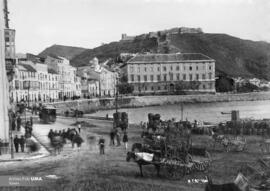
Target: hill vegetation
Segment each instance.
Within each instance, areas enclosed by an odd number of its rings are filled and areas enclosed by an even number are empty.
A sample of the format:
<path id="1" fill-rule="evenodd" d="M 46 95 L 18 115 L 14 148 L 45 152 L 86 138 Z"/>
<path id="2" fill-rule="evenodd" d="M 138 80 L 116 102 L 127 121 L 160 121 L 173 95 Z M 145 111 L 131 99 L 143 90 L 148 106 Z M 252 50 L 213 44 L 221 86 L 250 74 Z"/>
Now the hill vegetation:
<path id="1" fill-rule="evenodd" d="M 46 49 L 39 55 L 43 55 L 50 52 L 70 54 L 69 59 L 71 56 L 71 64 L 74 66 L 80 66 L 87 65 L 92 58 L 97 57 L 101 62 L 108 59 L 117 60 L 120 53 L 143 53 L 147 52 L 158 53 L 170 53 L 174 52 L 191 53 L 202 53 L 216 60 L 216 75 L 221 75 L 235 77 L 246 77 L 250 78 L 255 77 L 262 79 L 270 80 L 270 44 L 265 42 L 258 42 L 249 40 L 245 40 L 224 34 L 196 33 L 198 34 L 170 34 L 172 33 L 162 34 L 158 33 L 154 37 L 147 34 L 136 36 L 134 40 L 130 41 L 123 41 L 113 42 L 91 49 L 72 49 L 72 51 L 65 51 L 70 49 L 64 49 L 56 45 Z"/>
<path id="2" fill-rule="evenodd" d="M 70 60 L 74 58 L 74 56 L 78 55 L 85 51 L 87 49 L 83 48 L 69 46 L 57 45 L 53 45 L 47 48 L 38 55 L 38 56 L 46 58 L 45 57 L 48 55 L 53 54 L 59 56 L 64 57 Z"/>

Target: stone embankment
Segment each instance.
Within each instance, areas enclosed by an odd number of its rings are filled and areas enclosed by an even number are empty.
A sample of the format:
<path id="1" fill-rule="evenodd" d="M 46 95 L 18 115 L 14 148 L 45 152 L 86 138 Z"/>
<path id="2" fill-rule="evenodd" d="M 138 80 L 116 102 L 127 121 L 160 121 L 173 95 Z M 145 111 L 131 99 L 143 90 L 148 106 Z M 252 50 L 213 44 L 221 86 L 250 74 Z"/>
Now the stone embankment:
<path id="1" fill-rule="evenodd" d="M 181 103 L 200 103 L 219 102 L 242 101 L 251 101 L 266 100 L 270 100 L 270 92 L 251 92 L 253 93 L 233 94 L 213 94 L 191 95 L 176 95 L 154 96 L 138 96 L 120 97 L 118 100 L 118 107 L 123 108 L 131 108 L 151 106 L 164 105 L 176 104 Z M 53 105 L 59 110 L 56 112 L 63 114 L 65 111 L 78 108 L 86 113 L 96 112 L 98 110 L 115 109 L 115 98 L 102 98 L 100 99 L 96 98 L 93 99 L 85 99 L 72 101 L 58 102 L 47 104 L 49 105 Z"/>

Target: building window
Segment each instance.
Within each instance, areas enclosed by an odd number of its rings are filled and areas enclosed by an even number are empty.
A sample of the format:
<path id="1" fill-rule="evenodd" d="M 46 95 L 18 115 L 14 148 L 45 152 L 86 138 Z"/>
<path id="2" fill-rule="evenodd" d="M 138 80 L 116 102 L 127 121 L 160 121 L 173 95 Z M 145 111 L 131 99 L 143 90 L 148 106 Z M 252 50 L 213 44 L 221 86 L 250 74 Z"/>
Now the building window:
<path id="1" fill-rule="evenodd" d="M 167 90 L 167 86 L 164 86 L 164 90 Z"/>
<path id="2" fill-rule="evenodd" d="M 203 89 L 206 89 L 205 85 L 203 83 Z"/>
<path id="3" fill-rule="evenodd" d="M 157 75 L 157 81 L 161 81 L 161 76 L 159 75 Z"/>
<path id="4" fill-rule="evenodd" d="M 191 74 L 189 74 L 189 78 L 191 82 L 193 79 L 193 75 Z"/>
<path id="5" fill-rule="evenodd" d="M 191 67 L 190 65 L 189 70 L 192 71 L 192 66 Z"/>
<path id="6" fill-rule="evenodd" d="M 199 74 L 196 74 L 196 80 L 199 80 Z"/>
<path id="7" fill-rule="evenodd" d="M 165 74 L 163 75 L 164 81 L 167 81 L 167 75 Z"/>
<path id="8" fill-rule="evenodd" d="M 157 67 L 157 71 L 160 71 L 160 67 Z"/>
<path id="9" fill-rule="evenodd" d="M 200 67 L 196 66 L 196 70 L 200 69 L 198 68 Z"/>
<path id="10" fill-rule="evenodd" d="M 171 71 L 173 71 L 173 66 L 171 66 Z"/>
<path id="11" fill-rule="evenodd" d="M 145 66 L 144 71 L 147 72 L 147 67 L 146 68 Z"/>
<path id="12" fill-rule="evenodd" d="M 132 67 L 130 67 L 130 72 L 133 73 L 134 68 Z"/>
<path id="13" fill-rule="evenodd" d="M 183 74 L 183 80 L 186 80 L 186 74 Z"/>
<path id="14" fill-rule="evenodd" d="M 202 79 L 205 80 L 205 74 L 202 74 Z"/>
<path id="15" fill-rule="evenodd" d="M 133 83 L 134 79 L 134 75 L 131 75 L 131 80 Z"/>
<path id="16" fill-rule="evenodd" d="M 183 67 L 185 71 L 186 69 L 185 65 L 184 67 Z"/>
<path id="17" fill-rule="evenodd" d="M 140 76 L 141 75 L 137 75 L 137 78 L 139 82 L 141 81 Z"/>
<path id="18" fill-rule="evenodd" d="M 158 86 L 158 90 L 160 90 L 160 86 Z"/>
<path id="19" fill-rule="evenodd" d="M 153 80 L 154 82 L 154 75 L 152 75 L 150 77 L 152 82 Z"/>
<path id="20" fill-rule="evenodd" d="M 166 66 L 163 66 L 163 71 L 166 71 Z"/>
<path id="21" fill-rule="evenodd" d="M 144 75 L 144 80 L 146 83 L 147 79 L 147 75 Z"/>
<path id="22" fill-rule="evenodd" d="M 147 86 L 145 86 L 145 90 L 147 91 Z"/>
<path id="23" fill-rule="evenodd" d="M 177 74 L 177 80 L 180 80 L 180 74 Z"/>
<path id="24" fill-rule="evenodd" d="M 140 72 L 140 67 L 139 68 L 138 66 L 137 71 Z"/>
<path id="25" fill-rule="evenodd" d="M 209 79 L 212 79 L 212 73 L 207 74 L 209 75 Z"/>
<path id="26" fill-rule="evenodd" d="M 177 65 L 176 70 L 179 71 L 179 66 L 178 67 Z"/>
<path id="27" fill-rule="evenodd" d="M 173 74 L 170 74 L 170 80 L 173 81 Z"/>
<path id="28" fill-rule="evenodd" d="M 152 85 L 151 90 L 154 91 L 154 87 Z"/>
<path id="29" fill-rule="evenodd" d="M 212 70 L 212 66 L 210 64 L 209 69 L 210 70 Z"/>

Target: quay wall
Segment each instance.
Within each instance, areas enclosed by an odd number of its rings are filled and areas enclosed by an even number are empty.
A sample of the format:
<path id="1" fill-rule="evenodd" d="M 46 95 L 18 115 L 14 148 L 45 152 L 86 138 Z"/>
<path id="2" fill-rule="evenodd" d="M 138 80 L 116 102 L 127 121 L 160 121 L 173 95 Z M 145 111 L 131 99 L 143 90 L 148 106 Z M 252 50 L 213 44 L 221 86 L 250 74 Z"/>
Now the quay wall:
<path id="1" fill-rule="evenodd" d="M 253 93 L 231 94 L 213 94 L 191 95 L 180 95 L 146 96 L 139 96 L 119 97 L 118 102 L 118 108 L 131 108 L 151 106 L 166 105 L 182 103 L 198 103 L 221 102 L 244 101 L 270 100 L 270 92 L 251 92 Z M 86 113 L 91 113 L 100 110 L 115 109 L 115 98 L 95 98 L 93 99 L 84 99 L 72 101 L 50 103 L 46 105 L 54 105 L 57 109 L 57 113 L 63 113 L 67 110 L 74 109 L 78 108 Z"/>

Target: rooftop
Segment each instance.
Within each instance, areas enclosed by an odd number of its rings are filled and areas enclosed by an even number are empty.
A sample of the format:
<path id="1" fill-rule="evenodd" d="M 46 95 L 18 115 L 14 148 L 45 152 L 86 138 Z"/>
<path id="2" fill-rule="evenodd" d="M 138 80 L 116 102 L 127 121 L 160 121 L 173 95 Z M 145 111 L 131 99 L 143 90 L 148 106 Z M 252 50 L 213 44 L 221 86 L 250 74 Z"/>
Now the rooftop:
<path id="1" fill-rule="evenodd" d="M 147 63 L 166 62 L 175 62 L 192 61 L 203 61 L 201 60 L 208 61 L 214 61 L 213 59 L 203 54 L 199 53 L 175 53 L 173 54 L 139 54 L 130 59 L 127 63 Z"/>
<path id="2" fill-rule="evenodd" d="M 20 63 L 19 66 L 21 66 L 27 70 L 27 71 L 32 72 L 37 72 L 36 69 L 34 69 L 31 65 L 23 64 Z M 20 69 L 20 68 L 19 67 L 19 69 Z"/>
<path id="3" fill-rule="evenodd" d="M 48 68 L 48 73 L 54 74 L 58 74 L 54 69 L 50 68 Z"/>

